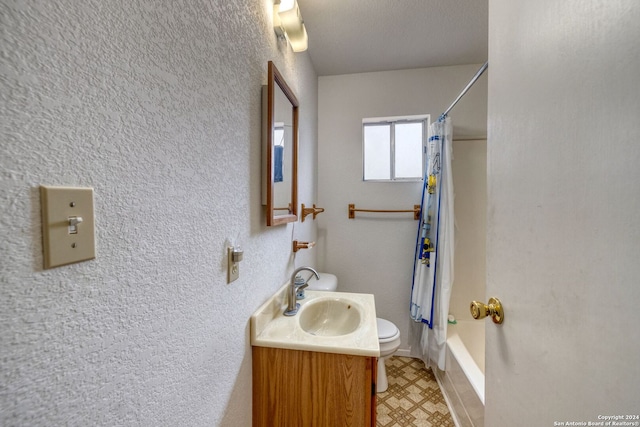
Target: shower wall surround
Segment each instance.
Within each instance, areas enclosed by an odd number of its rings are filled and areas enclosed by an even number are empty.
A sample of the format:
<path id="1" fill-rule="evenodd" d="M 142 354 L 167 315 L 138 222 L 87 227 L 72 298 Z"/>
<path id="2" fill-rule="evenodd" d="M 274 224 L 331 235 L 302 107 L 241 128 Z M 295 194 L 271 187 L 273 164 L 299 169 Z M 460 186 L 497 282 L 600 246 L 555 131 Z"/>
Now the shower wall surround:
<path id="1" fill-rule="evenodd" d="M 300 100 L 300 168 L 315 171 L 317 123 L 317 78 L 307 54 L 293 54 L 286 42 L 277 40 L 272 28 L 270 2 L 83 2 L 64 1 L 3 4 L 0 53 L 3 58 L 0 111 L 4 133 L 0 147 L 0 260 L 1 313 L 0 425 L 78 425 L 236 426 L 251 425 L 251 364 L 248 322 L 251 313 L 281 286 L 291 272 L 291 239 L 316 240 L 314 220 L 267 230 L 260 201 L 260 87 L 266 83 L 268 59 L 275 62 Z M 94 187 L 97 258 L 93 261 L 42 271 L 39 188 L 39 184 Z M 240 278 L 231 285 L 226 284 L 226 245 L 238 235 L 245 252 Z M 299 201 L 310 204 L 317 200 L 314 173 L 300 178 Z M 297 262 L 315 264 L 315 251 L 303 251 Z"/>

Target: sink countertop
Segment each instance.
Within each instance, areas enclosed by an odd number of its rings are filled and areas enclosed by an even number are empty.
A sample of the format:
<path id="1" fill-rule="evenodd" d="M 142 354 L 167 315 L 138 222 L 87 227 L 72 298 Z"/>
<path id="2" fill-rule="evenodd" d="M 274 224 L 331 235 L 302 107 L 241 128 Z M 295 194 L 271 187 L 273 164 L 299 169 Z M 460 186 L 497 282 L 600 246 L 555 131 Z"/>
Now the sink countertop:
<path id="1" fill-rule="evenodd" d="M 282 287 L 251 316 L 251 342 L 253 346 L 278 348 L 364 356 L 380 357 L 374 296 L 370 294 L 305 290 L 306 298 L 297 301 L 301 306 L 296 316 L 284 316 L 283 313 L 287 306 L 286 299 L 288 284 Z M 318 336 L 305 332 L 300 325 L 299 315 L 304 309 L 304 305 L 319 298 L 336 298 L 347 299 L 359 305 L 362 310 L 362 319 L 360 324 L 354 332 L 348 334 L 336 336 Z"/>

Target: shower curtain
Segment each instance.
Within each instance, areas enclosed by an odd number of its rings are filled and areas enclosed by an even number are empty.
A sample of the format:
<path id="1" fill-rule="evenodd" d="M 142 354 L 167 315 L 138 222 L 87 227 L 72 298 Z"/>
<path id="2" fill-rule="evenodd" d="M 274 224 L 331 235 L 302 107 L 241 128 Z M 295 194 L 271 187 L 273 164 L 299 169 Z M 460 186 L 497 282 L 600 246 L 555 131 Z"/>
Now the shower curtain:
<path id="1" fill-rule="evenodd" d="M 444 370 L 447 324 L 450 298 L 453 279 L 454 240 L 453 185 L 451 167 L 452 141 L 452 124 L 449 118 L 443 116 L 429 127 L 427 150 L 427 159 L 422 196 L 421 213 L 416 245 L 410 309 L 410 315 L 413 320 L 410 335 L 411 352 L 413 356 L 421 358 L 427 366 L 437 365 L 439 369 Z"/>

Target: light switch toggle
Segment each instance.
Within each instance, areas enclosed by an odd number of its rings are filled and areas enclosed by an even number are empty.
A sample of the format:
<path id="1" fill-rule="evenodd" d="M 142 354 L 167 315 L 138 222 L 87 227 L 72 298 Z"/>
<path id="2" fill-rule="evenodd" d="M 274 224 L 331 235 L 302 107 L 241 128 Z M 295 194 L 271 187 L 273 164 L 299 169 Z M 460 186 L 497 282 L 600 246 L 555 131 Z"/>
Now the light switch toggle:
<path id="1" fill-rule="evenodd" d="M 239 262 L 242 262 L 244 251 L 238 246 L 233 247 L 228 247 L 228 283 L 232 282 L 239 278 Z"/>
<path id="2" fill-rule="evenodd" d="M 68 231 L 69 234 L 77 234 L 78 232 L 78 225 L 83 222 L 83 218 L 79 216 L 73 216 L 68 218 L 69 222 Z"/>

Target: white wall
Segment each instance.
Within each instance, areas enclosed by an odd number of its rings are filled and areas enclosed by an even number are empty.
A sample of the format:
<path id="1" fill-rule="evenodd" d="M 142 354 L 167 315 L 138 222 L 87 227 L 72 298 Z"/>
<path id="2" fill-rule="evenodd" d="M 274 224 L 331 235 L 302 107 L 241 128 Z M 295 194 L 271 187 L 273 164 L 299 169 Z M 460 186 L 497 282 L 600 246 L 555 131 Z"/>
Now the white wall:
<path id="1" fill-rule="evenodd" d="M 316 192 L 317 77 L 306 53 L 294 55 L 285 43 L 277 40 L 271 26 L 272 0 L 220 2 L 106 2 L 100 1 L 2 2 L 0 113 L 3 124 L 0 152 L 0 360 L 0 425 L 62 425 L 247 426 L 251 424 L 251 362 L 248 323 L 251 313 L 287 279 L 292 270 L 291 239 L 315 239 L 315 222 L 266 229 L 260 198 L 260 86 L 266 83 L 267 61 L 273 59 L 301 102 L 300 202 L 314 203 Z M 95 190 L 97 260 L 42 271 L 39 185 L 92 186 Z M 226 240 L 239 234 L 245 251 L 239 281 L 226 284 Z M 296 264 L 314 264 L 314 252 L 301 251 Z"/>
<path id="2" fill-rule="evenodd" d="M 489 73 L 487 296 L 499 296 L 506 310 L 502 327 L 487 326 L 486 383 L 486 426 L 549 426 L 569 422 L 599 422 L 599 416 L 638 415 L 640 408 L 640 316 L 639 305 L 640 249 L 640 120 L 640 3 L 636 0 L 595 1 L 515 0 L 490 0 Z"/>
<path id="3" fill-rule="evenodd" d="M 420 204 L 421 183 L 375 183 L 362 181 L 362 118 L 430 114 L 433 121 L 448 107 L 481 66 L 471 65 L 324 77 L 319 77 L 318 136 L 318 202 L 327 210 L 318 217 L 318 261 L 320 269 L 337 274 L 341 290 L 346 291 L 374 293 L 378 316 L 391 320 L 401 329 L 402 349 L 408 349 L 409 318 L 408 314 L 417 224 L 410 214 L 376 215 L 356 213 L 356 219 L 347 219 L 348 204 L 355 203 L 356 207 L 375 209 L 411 209 L 414 204 Z M 484 137 L 486 133 L 486 111 L 487 105 L 486 78 L 484 75 L 451 113 L 454 124 L 454 138 Z"/>

